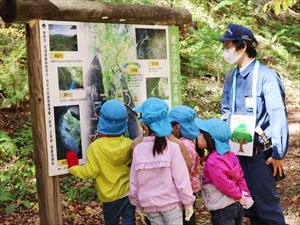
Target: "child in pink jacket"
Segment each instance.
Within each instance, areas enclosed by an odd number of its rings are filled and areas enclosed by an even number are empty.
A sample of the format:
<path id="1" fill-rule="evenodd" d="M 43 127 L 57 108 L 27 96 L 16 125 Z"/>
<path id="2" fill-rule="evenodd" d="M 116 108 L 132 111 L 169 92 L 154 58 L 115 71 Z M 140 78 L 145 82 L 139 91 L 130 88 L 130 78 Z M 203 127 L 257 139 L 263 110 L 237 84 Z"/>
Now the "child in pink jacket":
<path id="1" fill-rule="evenodd" d="M 250 193 L 245 181 L 243 172 L 236 155 L 230 151 L 229 140 L 231 134 L 230 129 L 227 123 L 219 119 L 210 119 L 206 121 L 202 120 L 197 120 L 196 123 L 200 130 L 197 142 L 199 148 L 208 150 L 208 155 L 205 160 L 205 164 L 203 172 L 202 189 L 202 195 L 206 206 L 211 214 L 211 221 L 213 225 L 242 225 L 243 215 L 243 208 L 250 208 L 253 203 Z"/>
<path id="2" fill-rule="evenodd" d="M 142 116 L 143 129 L 148 136 L 144 137 L 142 142 L 138 143 L 134 149 L 130 177 L 130 191 L 129 198 L 131 203 L 136 206 L 137 211 L 141 211 L 145 212 L 152 225 L 158 224 L 165 225 L 182 225 L 183 221 L 182 216 L 182 205 L 185 209 L 186 215 L 186 219 L 189 220 L 193 213 L 193 204 L 195 197 L 193 194 L 187 168 L 178 144 L 169 140 L 167 137 L 171 135 L 172 129 L 170 122 L 167 116 L 168 112 L 168 107 L 165 102 L 157 98 L 149 100 L 147 100 L 140 106 L 134 110 L 141 112 Z"/>

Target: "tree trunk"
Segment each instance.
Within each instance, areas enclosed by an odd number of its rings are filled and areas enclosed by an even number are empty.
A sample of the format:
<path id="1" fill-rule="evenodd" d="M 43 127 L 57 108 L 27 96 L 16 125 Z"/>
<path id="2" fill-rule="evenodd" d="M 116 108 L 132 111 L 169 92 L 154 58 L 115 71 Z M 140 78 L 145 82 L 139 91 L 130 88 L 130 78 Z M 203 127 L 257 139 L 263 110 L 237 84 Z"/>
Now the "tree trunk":
<path id="1" fill-rule="evenodd" d="M 237 152 L 241 152 L 244 153 L 243 146 L 244 142 L 240 140 L 239 142 L 240 146 L 239 151 Z"/>
<path id="2" fill-rule="evenodd" d="M 98 3 L 98 2 L 82 0 L 0 0 L 0 15 L 5 22 L 10 23 L 14 22 L 17 23 L 26 23 L 33 19 L 68 21 L 87 22 L 116 23 L 139 24 L 149 24 L 172 25 L 182 26 L 185 24 L 189 24 L 192 22 L 191 15 L 187 10 L 167 7 L 151 6 L 143 6 L 135 4 Z"/>

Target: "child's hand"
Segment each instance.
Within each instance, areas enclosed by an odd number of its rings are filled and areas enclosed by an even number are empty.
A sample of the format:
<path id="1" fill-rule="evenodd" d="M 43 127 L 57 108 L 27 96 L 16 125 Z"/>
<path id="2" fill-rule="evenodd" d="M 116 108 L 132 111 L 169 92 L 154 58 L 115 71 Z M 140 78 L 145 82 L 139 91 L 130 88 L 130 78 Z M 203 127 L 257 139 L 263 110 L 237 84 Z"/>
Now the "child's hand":
<path id="1" fill-rule="evenodd" d="M 242 191 L 242 196 L 247 197 L 251 197 L 249 193 L 244 191 Z"/>
<path id="2" fill-rule="evenodd" d="M 244 207 L 242 208 L 248 209 L 252 206 L 254 202 L 251 196 L 246 192 L 242 191 L 242 198 L 239 200 L 240 204 Z"/>
<path id="3" fill-rule="evenodd" d="M 192 216 L 194 212 L 193 207 L 192 205 L 188 205 L 190 206 L 185 206 L 185 221 L 189 221 Z"/>
<path id="4" fill-rule="evenodd" d="M 77 154 L 72 150 L 68 150 L 70 151 L 66 154 L 67 164 L 68 162 L 68 167 L 69 169 L 74 166 L 79 165 L 79 162 Z"/>
<path id="5" fill-rule="evenodd" d="M 136 208 L 136 212 L 139 216 L 140 218 L 140 222 L 141 220 L 142 224 L 147 224 L 145 220 L 145 215 L 142 209 L 140 208 Z"/>

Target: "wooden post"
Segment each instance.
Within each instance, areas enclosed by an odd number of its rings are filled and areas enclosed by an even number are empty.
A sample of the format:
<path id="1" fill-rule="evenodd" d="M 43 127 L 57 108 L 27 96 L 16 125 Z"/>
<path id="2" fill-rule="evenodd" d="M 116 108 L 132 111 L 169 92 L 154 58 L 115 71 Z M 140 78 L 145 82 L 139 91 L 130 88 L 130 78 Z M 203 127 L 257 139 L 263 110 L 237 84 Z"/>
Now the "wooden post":
<path id="1" fill-rule="evenodd" d="M 141 24 L 160 25 L 175 25 L 182 26 L 185 24 L 189 24 L 193 21 L 190 12 L 184 9 L 155 6 L 148 6 L 135 4 L 115 3 L 101 3 L 93 1 L 81 0 L 0 0 L 0 16 L 6 23 L 26 23 L 32 19 L 55 20 L 63 21 L 86 22 L 109 23 Z"/>
<path id="2" fill-rule="evenodd" d="M 58 176 L 48 176 L 48 153 L 47 148 L 46 127 L 43 88 L 41 57 L 39 25 L 38 20 L 34 20 L 27 24 L 26 27 L 27 57 L 28 65 L 30 100 L 32 123 L 33 136 L 34 156 L 36 171 L 36 178 L 39 207 L 40 223 L 42 225 L 63 225 L 60 198 L 60 185 Z"/>

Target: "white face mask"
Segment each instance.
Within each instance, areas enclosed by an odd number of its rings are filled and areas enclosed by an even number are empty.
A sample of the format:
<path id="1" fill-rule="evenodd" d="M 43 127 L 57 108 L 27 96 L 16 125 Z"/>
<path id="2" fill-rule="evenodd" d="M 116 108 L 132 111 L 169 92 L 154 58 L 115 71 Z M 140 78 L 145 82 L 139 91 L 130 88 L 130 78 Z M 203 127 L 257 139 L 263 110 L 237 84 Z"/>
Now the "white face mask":
<path id="1" fill-rule="evenodd" d="M 234 54 L 235 51 L 235 47 L 230 47 L 232 48 L 224 49 L 223 55 L 225 60 L 225 61 L 229 63 L 230 64 L 234 64 L 242 57 L 243 53 L 242 51 L 240 54 Z"/>

